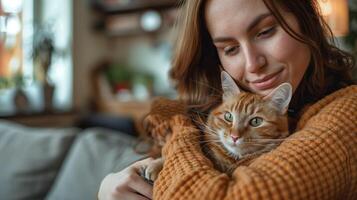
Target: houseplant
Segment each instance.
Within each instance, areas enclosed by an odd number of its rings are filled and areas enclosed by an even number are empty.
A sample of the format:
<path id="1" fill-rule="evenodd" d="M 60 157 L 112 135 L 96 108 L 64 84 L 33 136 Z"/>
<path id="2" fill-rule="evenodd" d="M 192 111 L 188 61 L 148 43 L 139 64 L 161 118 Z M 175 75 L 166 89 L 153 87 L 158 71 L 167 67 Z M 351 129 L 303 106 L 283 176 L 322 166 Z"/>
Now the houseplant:
<path id="1" fill-rule="evenodd" d="M 40 81 L 43 85 L 44 109 L 46 111 L 52 111 L 52 104 L 55 87 L 54 83 L 50 79 L 48 74 L 51 66 L 53 56 L 56 52 L 56 49 L 54 45 L 54 34 L 50 26 L 46 25 L 47 26 L 40 26 L 36 29 L 36 33 L 34 35 L 34 40 L 33 51 L 32 55 L 34 63 L 35 68 L 34 72 L 34 76 L 35 80 Z"/>

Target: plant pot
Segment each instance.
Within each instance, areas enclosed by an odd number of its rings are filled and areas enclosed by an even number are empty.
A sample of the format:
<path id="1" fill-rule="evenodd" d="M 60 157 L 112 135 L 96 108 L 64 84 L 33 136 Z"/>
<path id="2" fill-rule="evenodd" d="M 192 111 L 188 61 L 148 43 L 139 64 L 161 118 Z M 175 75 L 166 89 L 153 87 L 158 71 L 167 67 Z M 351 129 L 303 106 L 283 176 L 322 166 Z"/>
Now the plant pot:
<path id="1" fill-rule="evenodd" d="M 44 106 L 44 111 L 47 112 L 52 112 L 53 110 L 53 98 L 55 89 L 54 85 L 46 83 L 45 83 L 43 88 Z"/>

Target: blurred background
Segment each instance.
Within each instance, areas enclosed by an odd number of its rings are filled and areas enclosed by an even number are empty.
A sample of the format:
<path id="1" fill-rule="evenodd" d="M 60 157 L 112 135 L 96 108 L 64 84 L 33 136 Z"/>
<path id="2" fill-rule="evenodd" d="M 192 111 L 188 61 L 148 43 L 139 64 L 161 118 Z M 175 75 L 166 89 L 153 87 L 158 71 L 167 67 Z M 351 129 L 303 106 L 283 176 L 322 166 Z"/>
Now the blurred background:
<path id="1" fill-rule="evenodd" d="M 178 12 L 178 0 L 12 0 L 0 0 L 0 117 L 33 126 L 88 126 L 104 124 L 109 126 L 105 118 L 96 116 L 119 116 L 128 117 L 137 121 L 149 109 L 150 101 L 156 96 L 164 96 L 174 98 L 176 94 L 168 77 L 172 52 L 172 45 L 176 34 L 173 28 Z M 325 17 L 336 35 L 339 46 L 356 55 L 357 19 L 357 0 L 319 0 Z"/>
<path id="2" fill-rule="evenodd" d="M 134 0 L 1 0 L 0 9 L 1 20 L 0 67 L 0 117 L 9 119 L 36 126 L 49 125 L 59 126 L 64 125 L 70 125 L 82 118 L 95 113 L 100 113 L 124 116 L 139 117 L 147 110 L 151 99 L 155 96 L 175 97 L 175 93 L 171 86 L 167 73 L 170 67 L 172 43 L 175 34 L 172 28 L 177 14 L 177 2 L 173 0 L 158 0 L 154 1 Z"/>
<path id="3" fill-rule="evenodd" d="M 64 199 L 68 200 L 95 199 L 102 179 L 109 173 L 120 171 L 133 162 L 146 155 L 141 154 L 151 146 L 135 137 L 142 132 L 141 119 L 150 110 L 150 103 L 157 95 L 175 99 L 176 94 L 168 77 L 172 55 L 173 41 L 176 37 L 174 26 L 179 11 L 178 0 L 0 0 L 0 185 L 0 199 Z M 357 0 L 319 0 L 322 13 L 336 35 L 336 40 L 339 46 L 357 56 Z"/>

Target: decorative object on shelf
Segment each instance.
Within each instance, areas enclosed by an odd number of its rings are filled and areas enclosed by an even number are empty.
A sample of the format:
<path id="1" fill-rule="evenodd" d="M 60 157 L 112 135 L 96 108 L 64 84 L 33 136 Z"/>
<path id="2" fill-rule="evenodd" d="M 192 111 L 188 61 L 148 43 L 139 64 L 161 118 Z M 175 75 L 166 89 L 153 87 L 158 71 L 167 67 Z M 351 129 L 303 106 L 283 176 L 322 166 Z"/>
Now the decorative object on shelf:
<path id="1" fill-rule="evenodd" d="M 25 84 L 25 79 L 20 73 L 16 75 L 15 76 L 13 79 L 14 85 L 16 86 L 16 90 L 14 95 L 13 100 L 16 111 L 16 113 L 26 113 L 30 111 L 30 105 L 29 100 L 23 88 L 24 88 Z"/>
<path id="2" fill-rule="evenodd" d="M 162 21 L 163 21 L 162 17 L 160 13 L 154 10 L 151 10 L 143 12 L 140 18 L 140 25 L 143 30 L 149 32 L 153 32 L 159 30 L 162 25 Z"/>
<path id="3" fill-rule="evenodd" d="M 108 67 L 105 71 L 105 76 L 111 87 L 112 92 L 118 100 L 123 101 L 130 101 L 132 100 L 143 101 L 147 100 L 151 98 L 153 94 L 152 88 L 153 82 L 153 78 L 151 75 L 141 72 L 136 71 L 124 65 L 118 64 L 113 64 L 108 66 Z"/>
<path id="4" fill-rule="evenodd" d="M 52 104 L 53 102 L 53 97 L 55 89 L 55 85 L 50 79 L 48 74 L 51 66 L 53 56 L 56 52 L 55 53 L 54 40 L 54 35 L 51 30 L 50 26 L 46 25 L 48 26 L 39 27 L 36 34 L 34 36 L 34 42 L 33 57 L 36 68 L 35 79 L 43 83 L 44 110 L 48 112 L 51 112 L 53 108 Z"/>
<path id="5" fill-rule="evenodd" d="M 28 112 L 30 107 L 28 98 L 25 92 L 22 88 L 18 88 L 15 93 L 14 98 L 14 104 L 16 109 L 16 113 L 26 113 Z"/>

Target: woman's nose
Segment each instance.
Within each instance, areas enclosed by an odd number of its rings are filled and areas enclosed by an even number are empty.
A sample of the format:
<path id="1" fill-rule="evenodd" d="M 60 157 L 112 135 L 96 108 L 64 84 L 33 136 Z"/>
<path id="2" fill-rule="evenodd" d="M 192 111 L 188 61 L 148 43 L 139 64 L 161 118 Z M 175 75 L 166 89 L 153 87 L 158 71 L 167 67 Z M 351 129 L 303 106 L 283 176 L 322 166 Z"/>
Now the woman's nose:
<path id="1" fill-rule="evenodd" d="M 265 55 L 260 52 L 254 47 L 247 47 L 245 53 L 245 58 L 246 70 L 251 73 L 256 73 L 263 67 L 267 64 L 267 61 Z"/>

